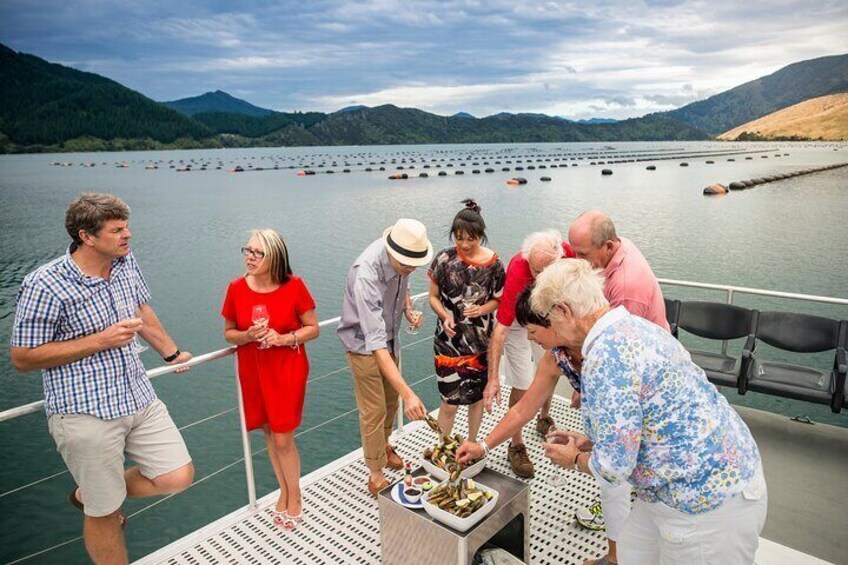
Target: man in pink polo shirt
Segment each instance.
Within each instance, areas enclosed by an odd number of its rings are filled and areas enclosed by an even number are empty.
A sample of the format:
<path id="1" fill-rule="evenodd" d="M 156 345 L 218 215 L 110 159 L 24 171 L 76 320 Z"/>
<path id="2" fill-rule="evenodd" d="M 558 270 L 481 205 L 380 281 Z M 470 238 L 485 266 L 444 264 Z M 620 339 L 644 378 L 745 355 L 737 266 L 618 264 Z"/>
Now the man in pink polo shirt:
<path id="1" fill-rule="evenodd" d="M 605 213 L 595 210 L 590 210 L 580 215 L 573 223 L 569 231 L 569 241 L 577 256 L 588 261 L 596 268 L 603 269 L 606 282 L 604 293 L 613 308 L 622 305 L 632 314 L 651 321 L 669 331 L 663 296 L 658 282 L 650 266 L 640 251 L 630 240 L 617 236 L 614 224 Z"/>

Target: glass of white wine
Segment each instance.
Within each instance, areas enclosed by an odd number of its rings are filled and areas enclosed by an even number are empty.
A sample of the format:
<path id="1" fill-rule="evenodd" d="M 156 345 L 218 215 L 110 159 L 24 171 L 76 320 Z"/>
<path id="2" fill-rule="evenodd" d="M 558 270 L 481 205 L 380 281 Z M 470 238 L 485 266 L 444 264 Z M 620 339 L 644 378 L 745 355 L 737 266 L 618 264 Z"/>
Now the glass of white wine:
<path id="1" fill-rule="evenodd" d="M 464 315 L 464 312 L 470 308 L 476 305 L 482 294 L 477 286 L 477 285 L 472 284 L 465 287 L 461 300 L 463 307 L 463 318 L 461 323 L 471 324 L 473 323 L 471 319 Z"/>
<path id="2" fill-rule="evenodd" d="M 137 310 L 127 303 L 122 301 L 117 301 L 116 306 L 118 313 L 119 319 L 124 320 L 131 320 L 141 324 L 142 321 L 137 314 Z M 141 343 L 140 343 L 136 334 L 131 343 L 129 344 L 132 352 L 139 354 L 150 349 Z"/>

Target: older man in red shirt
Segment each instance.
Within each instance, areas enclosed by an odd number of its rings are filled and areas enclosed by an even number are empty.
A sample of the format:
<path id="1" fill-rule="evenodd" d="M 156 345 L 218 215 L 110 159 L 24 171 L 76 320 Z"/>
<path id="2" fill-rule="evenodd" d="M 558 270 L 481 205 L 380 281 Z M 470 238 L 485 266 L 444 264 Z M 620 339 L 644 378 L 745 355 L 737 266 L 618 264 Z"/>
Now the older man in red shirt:
<path id="1" fill-rule="evenodd" d="M 512 258 L 507 268 L 503 294 L 496 315 L 497 323 L 490 341 L 488 382 L 483 394 L 484 407 L 491 414 L 493 400 L 500 404 L 500 386 L 499 371 L 502 352 L 506 361 L 504 375 L 505 383 L 512 387 L 509 399 L 510 408 L 519 401 L 532 382 L 542 351 L 538 345 L 528 340 L 525 329 L 515 322 L 515 306 L 518 296 L 528 285 L 533 283 L 540 272 L 557 259 L 575 257 L 575 253 L 557 229 L 531 233 L 523 241 L 521 251 Z M 520 431 L 512 438 L 507 454 L 511 469 L 520 477 L 528 478 L 533 476 L 534 470 Z M 537 429 L 543 436 L 556 427 L 549 414 L 550 404 L 549 398 L 540 411 L 537 421 Z"/>

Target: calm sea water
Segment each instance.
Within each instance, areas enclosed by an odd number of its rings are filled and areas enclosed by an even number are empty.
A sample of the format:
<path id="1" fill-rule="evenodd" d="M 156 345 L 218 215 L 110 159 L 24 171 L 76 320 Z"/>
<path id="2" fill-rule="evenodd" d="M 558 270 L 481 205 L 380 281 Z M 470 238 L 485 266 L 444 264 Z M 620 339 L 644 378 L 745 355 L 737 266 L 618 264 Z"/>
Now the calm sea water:
<path id="1" fill-rule="evenodd" d="M 303 148 L 95 154 L 0 156 L 0 257 L 3 267 L 0 277 L 0 411 L 42 398 L 40 375 L 15 373 L 7 356 L 17 290 L 25 273 L 64 252 L 68 241 L 62 225 L 66 204 L 81 191 L 113 192 L 132 206 L 133 248 L 153 292 L 155 309 L 182 349 L 200 353 L 224 347 L 219 306 L 227 283 L 241 273 L 240 248 L 252 227 L 274 227 L 287 239 L 295 271 L 309 283 L 322 320 L 339 315 L 345 271 L 360 251 L 400 216 L 423 220 L 436 247 L 448 246 L 447 229 L 463 198 L 473 197 L 482 205 L 491 245 L 507 262 L 528 232 L 553 227 L 566 232 L 571 219 L 589 207 L 607 210 L 621 234 L 636 241 L 660 277 L 841 297 L 848 296 L 845 243 L 848 239 L 848 168 L 781 181 L 716 199 L 700 194 L 706 184 L 752 178 L 848 160 L 848 146 L 836 144 L 617 143 L 581 144 Z M 153 500 L 128 501 L 123 509 L 132 516 L 128 537 L 131 558 L 137 558 L 245 504 L 246 493 L 237 418 L 231 357 L 179 375 L 161 376 L 154 384 L 182 431 L 196 464 L 199 483 L 186 492 L 147 509 Z M 73 485 L 48 433 L 43 413 L 0 424 L 3 464 L 0 475 L 0 564 L 23 558 L 80 536 L 81 519 L 63 498 Z M 351 379 L 334 332 L 328 329 L 308 349 L 313 368 L 299 443 L 305 474 L 360 446 Z M 404 352 L 404 373 L 430 409 L 438 407 L 428 332 L 422 332 Z M 730 400 L 788 415 L 806 413 L 817 421 L 848 426 L 848 415 L 831 415 L 828 408 L 752 394 L 740 398 L 731 390 Z M 736 304 L 781 308 L 845 318 L 848 308 L 737 297 Z M 86 562 L 81 541 L 74 541 L 26 560 L 29 564 Z M 276 488 L 265 453 L 254 456 L 260 495 Z M 666 287 L 666 296 L 723 300 L 721 294 Z M 411 177 L 426 171 L 431 177 L 394 181 L 385 178 L 401 165 Z M 504 184 L 512 176 L 525 176 L 530 183 L 515 189 Z M 413 274 L 413 291 L 425 290 L 425 275 Z M 646 162 L 609 163 L 650 156 L 676 158 Z M 290 167 L 316 169 L 316 176 L 298 177 Z M 148 368 L 158 365 L 155 354 L 145 353 Z M 193 172 L 176 173 L 181 161 L 192 166 Z M 254 433 L 253 451 L 262 450 L 262 439 Z M 601 168 L 612 168 L 614 175 L 601 176 Z M 491 166 L 496 173 L 471 174 Z M 73 164 L 67 167 L 51 165 L 54 160 Z M 245 173 L 228 172 L 239 165 Z"/>

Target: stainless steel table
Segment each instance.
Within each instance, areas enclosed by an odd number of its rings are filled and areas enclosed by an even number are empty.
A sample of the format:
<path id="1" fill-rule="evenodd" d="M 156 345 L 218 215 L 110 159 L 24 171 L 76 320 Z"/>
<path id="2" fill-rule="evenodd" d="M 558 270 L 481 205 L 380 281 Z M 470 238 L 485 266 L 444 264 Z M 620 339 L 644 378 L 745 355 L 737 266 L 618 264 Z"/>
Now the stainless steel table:
<path id="1" fill-rule="evenodd" d="M 390 497 L 394 484 L 380 492 L 378 498 L 382 562 L 389 565 L 431 565 L 435 563 L 447 565 L 469 565 L 477 551 L 491 540 L 514 555 L 524 563 L 530 564 L 529 529 L 529 489 L 526 484 L 496 471 L 485 469 L 473 479 L 499 492 L 499 497 L 495 507 L 490 514 L 466 532 L 459 532 L 434 520 L 423 510 L 412 510 L 397 503 Z M 412 474 L 418 476 L 425 473 L 420 468 Z"/>

